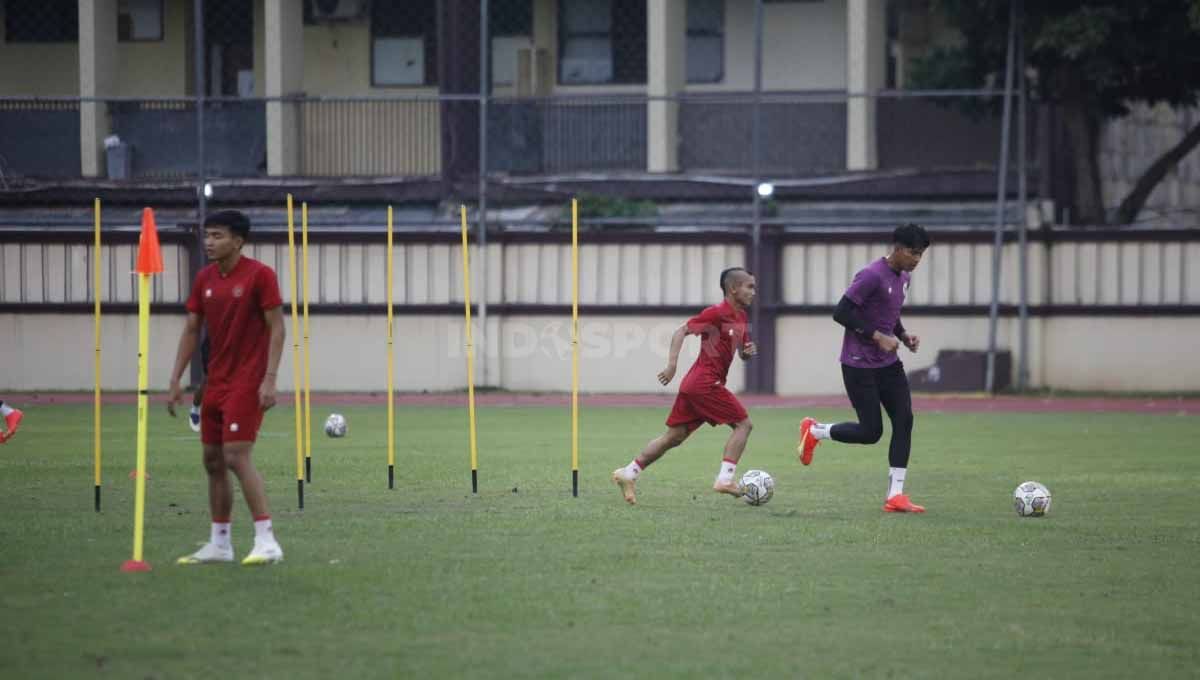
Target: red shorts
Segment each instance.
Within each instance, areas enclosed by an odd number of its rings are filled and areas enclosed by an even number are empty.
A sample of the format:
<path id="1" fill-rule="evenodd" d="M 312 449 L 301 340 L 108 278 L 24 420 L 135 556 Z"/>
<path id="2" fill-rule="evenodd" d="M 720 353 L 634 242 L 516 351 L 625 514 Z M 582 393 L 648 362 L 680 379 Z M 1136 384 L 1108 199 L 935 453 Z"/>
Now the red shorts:
<path id="1" fill-rule="evenodd" d="M 244 441 L 254 442 L 262 422 L 263 414 L 256 388 L 235 387 L 226 389 L 206 389 L 201 409 L 201 442 L 210 445 L 220 445 L 224 443 Z"/>
<path id="2" fill-rule="evenodd" d="M 747 419 L 748 414 L 737 398 L 724 385 L 701 392 L 679 392 L 666 422 L 667 427 L 685 425 L 690 433 L 706 422 L 711 425 L 724 424 L 732 425 Z"/>

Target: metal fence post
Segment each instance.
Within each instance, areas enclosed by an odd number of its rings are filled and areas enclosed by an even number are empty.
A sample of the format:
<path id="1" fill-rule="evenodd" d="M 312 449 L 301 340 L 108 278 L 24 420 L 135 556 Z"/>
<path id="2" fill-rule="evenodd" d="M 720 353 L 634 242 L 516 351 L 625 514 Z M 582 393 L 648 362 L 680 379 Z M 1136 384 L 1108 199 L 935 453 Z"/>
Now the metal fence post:
<path id="1" fill-rule="evenodd" d="M 1025 44 L 1022 0 L 1015 0 L 1018 20 L 1016 28 L 1016 51 L 1018 114 L 1018 167 L 1019 171 L 1018 190 L 1018 207 L 1020 215 L 1018 226 L 1019 250 L 1019 352 L 1017 378 L 1017 390 L 1026 390 L 1029 385 L 1029 371 L 1028 358 L 1029 354 L 1028 269 L 1027 214 L 1027 106 L 1025 71 Z"/>
<path id="2" fill-rule="evenodd" d="M 1016 14 L 1017 7 L 1016 0 L 1010 0 L 1008 37 L 1007 42 L 1004 98 L 995 218 L 992 265 L 992 293 L 989 314 L 989 328 L 985 388 L 988 393 L 994 392 L 995 382 L 995 357 L 997 346 L 998 310 L 1000 290 L 1000 274 L 1005 222 L 1008 163 L 1009 157 L 1012 95 Z"/>
<path id="3" fill-rule="evenodd" d="M 197 226 L 198 234 L 189 250 L 189 262 L 192 269 L 190 273 L 193 277 L 203 265 L 203 230 L 206 217 L 206 197 L 205 193 L 206 173 L 204 116 L 206 79 L 205 48 L 204 0 L 194 0 L 194 39 L 195 45 L 194 62 L 196 121 L 197 176 Z M 203 378 L 203 371 L 199 352 L 196 352 L 190 367 L 190 380 L 193 385 L 198 385 Z"/>
<path id="4" fill-rule="evenodd" d="M 751 270 L 757 275 L 761 275 L 761 198 L 758 191 L 760 180 L 760 147 L 763 56 L 763 0 L 755 0 L 754 90 L 752 116 L 752 138 L 751 169 L 752 181 Z M 747 390 L 751 392 L 760 392 L 764 383 L 759 362 L 752 362 L 747 373 Z M 761 304 L 757 295 L 751 307 L 751 326 L 755 335 L 760 334 L 761 330 L 758 326 L 761 315 Z"/>
<path id="5" fill-rule="evenodd" d="M 489 68 L 490 44 L 489 17 L 489 0 L 480 0 L 480 78 L 479 133 L 478 230 L 478 268 L 480 279 L 478 287 L 478 320 L 483 350 L 478 354 L 482 385 L 488 385 L 487 372 L 488 363 L 487 298 L 488 293 L 487 264 L 487 231 L 488 113 L 491 79 Z"/>

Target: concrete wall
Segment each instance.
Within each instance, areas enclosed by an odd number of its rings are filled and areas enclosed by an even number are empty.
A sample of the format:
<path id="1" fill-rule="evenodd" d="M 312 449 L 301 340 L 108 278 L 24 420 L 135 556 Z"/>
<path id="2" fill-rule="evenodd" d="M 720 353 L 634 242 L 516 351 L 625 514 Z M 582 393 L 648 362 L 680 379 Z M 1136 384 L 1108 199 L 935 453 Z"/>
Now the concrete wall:
<path id="1" fill-rule="evenodd" d="M 9 96 L 79 96 L 79 46 L 77 42 L 67 43 L 7 43 L 4 29 L 5 3 L 0 2 L 0 95 Z"/>
<path id="2" fill-rule="evenodd" d="M 180 0 L 164 0 L 163 41 L 143 42 L 117 42 L 117 95 L 131 97 L 168 96 L 188 96 L 187 84 L 191 81 L 189 71 L 191 62 L 186 52 L 190 43 L 187 33 L 191 25 L 189 4 Z"/>
<path id="3" fill-rule="evenodd" d="M 112 96 L 181 96 L 186 94 L 188 60 L 186 54 L 187 44 L 186 33 L 188 5 L 182 0 L 165 0 L 163 21 L 164 41 L 117 42 L 117 64 L 116 91 L 107 93 Z M 5 43 L 4 30 L 0 30 L 0 96 L 79 96 L 79 43 Z M 3 23 L 4 5 L 0 2 L 0 27 Z"/>
<path id="4" fill-rule="evenodd" d="M 1127 117 L 1108 122 L 1102 131 L 1100 143 L 1100 168 L 1105 204 L 1114 209 L 1134 186 L 1142 173 L 1163 154 L 1181 141 L 1188 131 L 1200 123 L 1200 108 L 1175 110 L 1165 105 L 1153 107 L 1138 104 Z M 1200 203 L 1200 148 L 1192 150 L 1163 180 L 1152 192 L 1138 219 L 1139 223 L 1173 226 L 1189 225 L 1200 226 L 1200 215 L 1194 210 Z"/>
<path id="5" fill-rule="evenodd" d="M 844 90 L 846 86 L 846 33 L 847 13 L 846 0 L 827 0 L 823 2 L 780 3 L 764 5 L 763 87 L 768 90 Z M 754 79 L 754 3 L 741 0 L 727 0 L 725 4 L 725 78 L 721 83 L 688 85 L 687 91 L 693 92 L 753 90 Z"/>
<path id="6" fill-rule="evenodd" d="M 1200 326 L 1197 316 L 1121 317 L 1078 314 L 1031 318 L 1029 366 L 1034 387 L 1151 391 L 1200 389 L 1200 362 L 1185 360 Z M 1030 245 L 1030 296 L 1032 305 L 1196 305 L 1200 303 L 1200 242 L 1099 243 L 1063 241 L 1048 249 L 1042 242 Z M 312 247 L 310 257 L 314 386 L 323 390 L 382 390 L 386 324 L 382 314 L 322 312 L 322 305 L 382 304 L 386 299 L 385 248 L 376 245 L 330 243 Z M 722 267 L 745 262 L 742 247 L 735 244 L 587 244 L 580 251 L 580 300 L 583 305 L 680 305 L 696 310 L 717 300 L 717 276 Z M 947 306 L 981 309 L 990 300 L 990 245 L 961 243 L 933 246 L 915 275 L 905 325 L 923 337 L 921 353 L 902 355 L 909 369 L 930 366 L 940 349 L 986 349 L 988 325 L 985 315 L 945 315 Z M 567 390 L 570 385 L 570 314 L 500 316 L 493 309 L 486 329 L 476 328 L 477 384 L 524 390 Z M 92 320 L 90 314 L 0 313 L 0 345 L 22 360 L 8 363 L 0 377 L 0 389 L 86 389 L 91 382 Z M 582 386 L 588 392 L 652 392 L 662 390 L 653 377 L 665 362 L 668 338 L 685 316 L 649 314 L 584 315 L 580 328 Z M 488 249 L 487 285 L 480 275 L 480 253 L 473 252 L 472 289 L 476 302 L 485 292 L 490 304 L 570 304 L 569 246 L 556 243 L 492 243 Z M 0 244 L 0 303 L 86 303 L 90 298 L 90 249 L 87 245 Z M 466 386 L 462 317 L 433 313 L 396 316 L 397 387 L 404 390 L 452 390 Z M 823 394 L 842 390 L 837 360 L 842 331 L 823 313 L 784 314 L 777 323 L 777 391 L 783 394 Z M 833 306 L 857 269 L 884 253 L 885 244 L 797 243 L 784 247 L 781 302 L 798 310 Z M 455 244 L 397 244 L 394 254 L 393 300 L 400 305 L 459 304 L 463 298 L 461 252 Z M 104 320 L 105 386 L 123 390 L 133 386 L 136 318 L 108 312 Z M 103 248 L 101 296 L 107 302 L 133 302 L 132 245 Z M 183 316 L 159 313 L 152 328 L 152 380 L 164 385 Z M 155 302 L 179 303 L 188 292 L 184 250 L 167 243 L 164 254 L 167 273 L 155 279 Z M 277 269 L 285 300 L 291 300 L 286 245 L 259 243 L 247 252 Z M 1001 299 L 1008 304 L 1017 299 L 1015 245 L 1003 252 Z M 1017 320 L 1004 316 L 999 325 L 1000 347 L 1017 349 Z M 280 375 L 282 389 L 291 388 L 290 343 Z M 685 371 L 699 347 L 695 338 L 688 340 L 680 366 Z M 743 386 L 742 364 L 735 360 L 730 385 Z"/>
<path id="7" fill-rule="evenodd" d="M 1200 318 L 1139 319 L 1085 316 L 1030 320 L 1032 385 L 1077 390 L 1179 391 L 1200 389 L 1200 363 L 1186 360 L 1192 349 L 1188 339 L 1200 331 Z M 92 380 L 92 319 L 90 315 L 0 314 L 0 344 L 21 360 L 8 363 L 0 380 L 2 390 L 88 389 Z M 570 390 L 569 317 L 490 317 L 488 335 L 477 329 L 477 382 L 515 390 L 560 391 Z M 581 387 L 588 392 L 662 392 L 654 377 L 665 363 L 669 335 L 683 319 L 664 317 L 588 317 L 581 321 Z M 315 315 L 310 322 L 314 390 L 375 391 L 386 388 L 384 316 Z M 405 391 L 465 389 L 465 361 L 461 318 L 449 316 L 398 316 L 396 320 L 396 387 Z M 837 358 L 842 329 L 823 316 L 785 316 L 778 322 L 777 391 L 781 394 L 830 394 L 843 390 Z M 934 317 L 917 314 L 906 317 L 907 327 L 923 337 L 920 354 L 901 353 L 908 369 L 929 367 L 940 349 L 985 349 L 988 325 L 985 317 Z M 136 378 L 136 316 L 108 314 L 103 323 L 104 386 L 109 389 L 133 389 Z M 165 388 L 183 316 L 164 314 L 154 317 L 151 329 L 151 384 Z M 1017 321 L 1003 318 L 998 329 L 1001 348 L 1016 348 Z M 280 369 L 280 389 L 292 389 L 291 345 L 289 340 Z M 695 359 L 699 342 L 693 337 L 684 344 L 678 380 Z M 744 383 L 742 362 L 734 360 L 729 386 L 738 391 Z"/>
<path id="8" fill-rule="evenodd" d="M 847 11 L 846 0 L 825 0 L 821 2 L 772 3 L 764 7 L 764 88 L 768 90 L 837 90 L 846 88 L 846 31 Z M 720 83 L 687 85 L 687 92 L 744 91 L 753 90 L 754 60 L 754 3 L 743 0 L 725 0 L 724 77 Z M 534 42 L 549 50 L 552 61 L 557 62 L 557 4 L 553 2 L 535 2 L 535 33 L 543 26 L 547 35 L 533 35 Z M 562 94 L 645 92 L 645 85 L 559 85 L 555 74 L 553 91 Z"/>

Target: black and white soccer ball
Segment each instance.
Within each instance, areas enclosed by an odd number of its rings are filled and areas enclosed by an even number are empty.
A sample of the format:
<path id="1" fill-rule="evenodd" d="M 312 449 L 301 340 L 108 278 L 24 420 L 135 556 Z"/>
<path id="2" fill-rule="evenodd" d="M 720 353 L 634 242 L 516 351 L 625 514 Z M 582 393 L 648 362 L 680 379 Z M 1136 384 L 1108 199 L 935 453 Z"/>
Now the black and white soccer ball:
<path id="1" fill-rule="evenodd" d="M 754 506 L 765 505 L 773 496 L 775 485 L 773 478 L 766 471 L 755 469 L 747 472 L 743 475 L 740 482 L 743 493 L 742 499 L 748 504 Z"/>
<path id="2" fill-rule="evenodd" d="M 1050 511 L 1052 497 L 1047 487 L 1037 481 L 1025 481 L 1014 490 L 1014 508 L 1019 517 L 1043 517 Z"/>
<path id="3" fill-rule="evenodd" d="M 334 438 L 340 438 L 346 436 L 348 429 L 348 424 L 344 416 L 338 413 L 334 413 L 329 415 L 324 424 L 324 430 L 327 436 Z"/>

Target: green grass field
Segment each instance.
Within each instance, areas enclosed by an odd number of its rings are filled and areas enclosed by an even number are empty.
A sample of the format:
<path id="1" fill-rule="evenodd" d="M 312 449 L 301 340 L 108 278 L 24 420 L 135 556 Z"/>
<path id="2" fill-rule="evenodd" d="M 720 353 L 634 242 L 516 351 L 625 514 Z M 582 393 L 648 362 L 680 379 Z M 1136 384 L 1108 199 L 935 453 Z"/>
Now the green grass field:
<path id="1" fill-rule="evenodd" d="M 318 437 L 307 509 L 297 513 L 291 408 L 270 413 L 257 451 L 287 561 L 270 568 L 176 567 L 173 560 L 208 537 L 208 515 L 198 441 L 183 422 L 152 411 L 146 542 L 150 574 L 122 574 L 118 567 L 131 553 L 135 410 L 125 406 L 106 407 L 104 513 L 92 512 L 90 407 L 58 406 L 29 409 L 20 435 L 0 451 L 0 675 L 13 678 L 366 677 L 1014 677 L 1193 677 L 1200 664 L 1200 536 L 1197 527 L 1200 423 L 1192 416 L 919 414 L 907 490 L 930 510 L 923 516 L 883 515 L 887 447 L 822 446 L 811 469 L 797 465 L 793 452 L 795 411 L 752 409 L 756 426 L 740 471 L 759 466 L 775 475 L 778 490 L 769 506 L 755 508 L 709 492 L 726 431 L 706 428 L 642 476 L 638 507 L 625 506 L 607 476 L 660 430 L 665 411 L 596 407 L 583 411 L 581 497 L 569 496 L 569 414 L 564 408 L 486 408 L 479 411 L 481 493 L 470 496 L 464 409 L 398 408 L 397 490 L 387 491 L 383 407 L 345 407 L 352 431 L 344 441 Z M 1051 517 L 1019 520 L 1011 509 L 1011 491 L 1026 478 L 1042 481 L 1055 493 Z M 251 548 L 252 527 L 240 495 L 233 516 L 238 558 Z"/>

